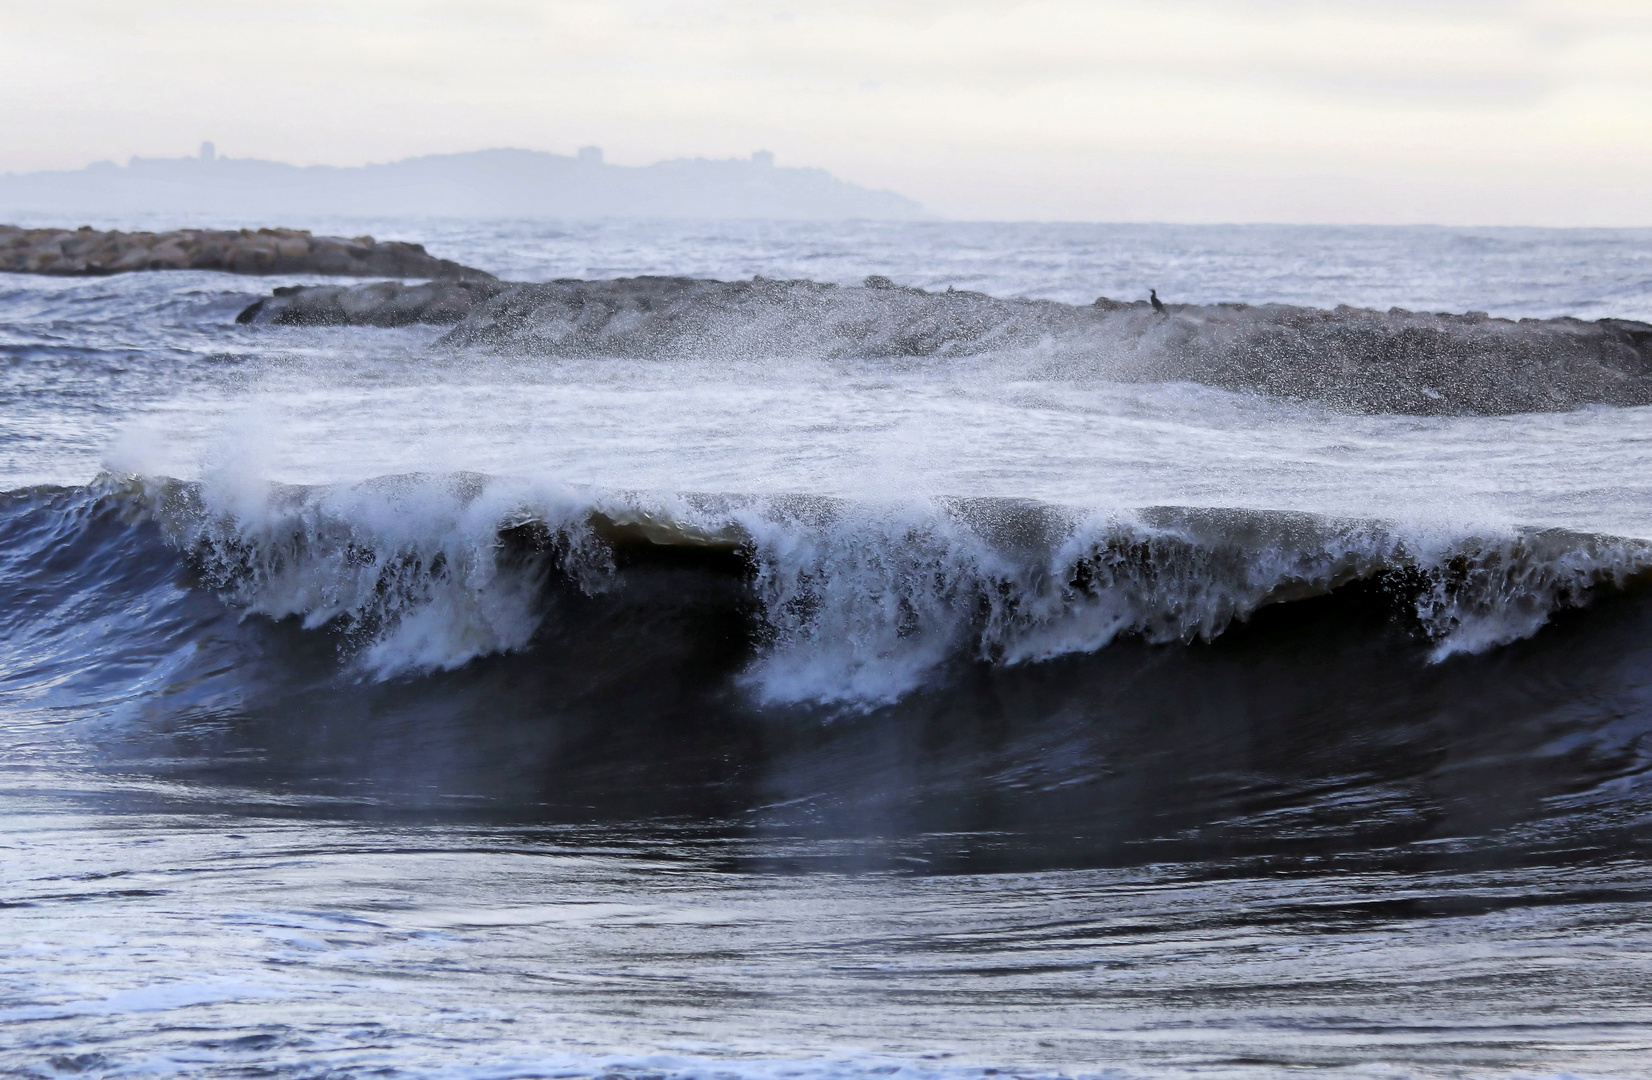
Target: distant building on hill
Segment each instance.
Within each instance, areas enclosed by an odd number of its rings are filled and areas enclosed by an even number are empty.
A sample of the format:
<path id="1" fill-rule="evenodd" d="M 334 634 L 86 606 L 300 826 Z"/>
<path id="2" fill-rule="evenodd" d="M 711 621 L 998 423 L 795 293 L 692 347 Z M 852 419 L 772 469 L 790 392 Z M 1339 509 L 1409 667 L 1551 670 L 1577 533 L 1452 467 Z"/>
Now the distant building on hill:
<path id="1" fill-rule="evenodd" d="M 772 152 L 759 150 L 748 159 L 676 159 L 642 167 L 605 164 L 601 147 L 581 147 L 575 156 L 511 149 L 427 156 L 362 167 L 294 166 L 276 162 L 218 156 L 212 142 L 204 142 L 196 158 L 134 158 L 124 167 L 105 160 L 81 170 L 0 175 L 0 221 L 43 215 L 164 215 L 195 219 L 206 217 L 261 223 L 331 217 L 423 216 L 427 217 L 634 218 L 912 219 L 923 215 L 919 203 L 891 191 L 870 189 L 838 179 L 822 169 L 777 167 Z"/>

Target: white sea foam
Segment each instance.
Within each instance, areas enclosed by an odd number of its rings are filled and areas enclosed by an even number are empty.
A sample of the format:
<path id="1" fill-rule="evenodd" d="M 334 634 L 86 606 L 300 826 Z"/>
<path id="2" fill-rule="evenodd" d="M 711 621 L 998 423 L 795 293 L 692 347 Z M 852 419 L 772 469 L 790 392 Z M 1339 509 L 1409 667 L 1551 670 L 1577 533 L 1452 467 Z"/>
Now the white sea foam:
<path id="1" fill-rule="evenodd" d="M 653 521 L 654 543 L 697 545 L 696 537 L 727 537 L 742 550 L 758 611 L 760 648 L 744 680 L 756 700 L 875 706 L 911 694 L 951 661 L 1023 664 L 1102 649 L 1123 634 L 1162 644 L 1211 641 L 1264 606 L 1320 596 L 1354 580 L 1378 580 L 1410 612 L 1437 661 L 1531 636 L 1561 607 L 1584 603 L 1597 585 L 1621 586 L 1652 568 L 1652 543 L 1558 531 L 1397 523 L 1261 511 L 1160 508 L 1092 511 L 1020 501 L 911 499 L 880 502 L 749 496 L 661 497 L 533 485 L 464 474 L 296 489 L 225 482 L 153 487 L 148 496 L 209 581 L 246 612 L 340 631 L 362 669 L 379 677 L 458 667 L 480 656 L 520 649 L 531 641 L 547 610 L 546 582 L 554 576 L 593 596 L 613 587 L 617 565 L 597 521 Z M 525 552 L 506 541 L 515 526 L 528 526 L 535 538 Z"/>
<path id="2" fill-rule="evenodd" d="M 463 475 L 454 477 L 395 477 L 364 485 L 285 490 L 220 476 L 196 490 L 197 502 L 167 515 L 176 540 L 193 553 L 205 577 L 245 611 L 275 619 L 297 617 L 307 629 L 333 625 L 360 643 L 358 661 L 377 675 L 457 667 L 479 656 L 520 648 L 530 639 L 541 618 L 537 605 L 543 574 L 554 567 L 593 582 L 606 564 L 606 552 L 595 544 L 568 494 L 540 487 L 529 490 Z M 530 494 L 537 522 L 580 522 L 560 533 L 564 544 L 553 564 L 506 565 L 498 556 L 499 530 L 521 511 Z"/>

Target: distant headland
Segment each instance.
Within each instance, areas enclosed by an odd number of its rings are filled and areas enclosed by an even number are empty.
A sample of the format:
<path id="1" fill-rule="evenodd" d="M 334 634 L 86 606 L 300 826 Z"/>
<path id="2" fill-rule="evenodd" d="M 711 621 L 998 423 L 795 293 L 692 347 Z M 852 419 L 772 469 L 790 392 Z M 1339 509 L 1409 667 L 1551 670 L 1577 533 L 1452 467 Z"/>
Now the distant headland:
<path id="1" fill-rule="evenodd" d="M 782 167 L 764 150 L 742 159 L 675 159 L 643 167 L 605 163 L 600 147 L 584 147 L 573 156 L 517 149 L 496 149 L 421 157 L 359 167 L 295 166 L 272 161 L 221 156 L 206 142 L 197 156 L 178 158 L 134 158 L 124 167 L 108 161 L 69 171 L 0 174 L 0 221 L 30 214 L 165 214 L 260 219 L 326 216 L 517 217 L 550 219 L 629 218 L 911 219 L 922 216 L 922 206 L 903 195 L 844 182 L 822 169 Z"/>

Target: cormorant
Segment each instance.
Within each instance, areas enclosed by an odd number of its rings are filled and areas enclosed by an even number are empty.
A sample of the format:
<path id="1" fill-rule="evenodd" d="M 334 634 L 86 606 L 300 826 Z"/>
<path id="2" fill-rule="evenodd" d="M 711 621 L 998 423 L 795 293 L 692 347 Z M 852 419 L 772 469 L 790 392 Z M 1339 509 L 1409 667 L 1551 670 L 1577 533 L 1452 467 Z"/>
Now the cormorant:
<path id="1" fill-rule="evenodd" d="M 1167 314 L 1167 309 L 1157 296 L 1156 289 L 1150 289 L 1150 298 L 1153 309 L 1160 314 Z"/>

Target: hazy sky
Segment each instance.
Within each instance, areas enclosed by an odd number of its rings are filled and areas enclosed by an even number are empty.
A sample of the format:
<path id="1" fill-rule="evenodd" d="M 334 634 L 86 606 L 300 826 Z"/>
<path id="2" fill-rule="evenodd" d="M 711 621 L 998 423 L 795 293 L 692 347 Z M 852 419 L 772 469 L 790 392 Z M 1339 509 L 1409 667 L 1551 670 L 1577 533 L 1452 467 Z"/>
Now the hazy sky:
<path id="1" fill-rule="evenodd" d="M 1160 0 L 1156 2 L 896 0 L 796 3 L 779 0 L 259 0 L 54 0 L 0 1 L 0 171 L 80 166 L 99 158 L 185 155 L 210 138 L 225 155 L 352 165 L 424 153 L 513 146 L 564 152 L 595 142 L 617 163 L 774 150 L 781 164 L 822 166 L 852 181 L 897 189 L 945 216 L 1108 220 L 1410 222 L 1652 225 L 1652 0 Z"/>

